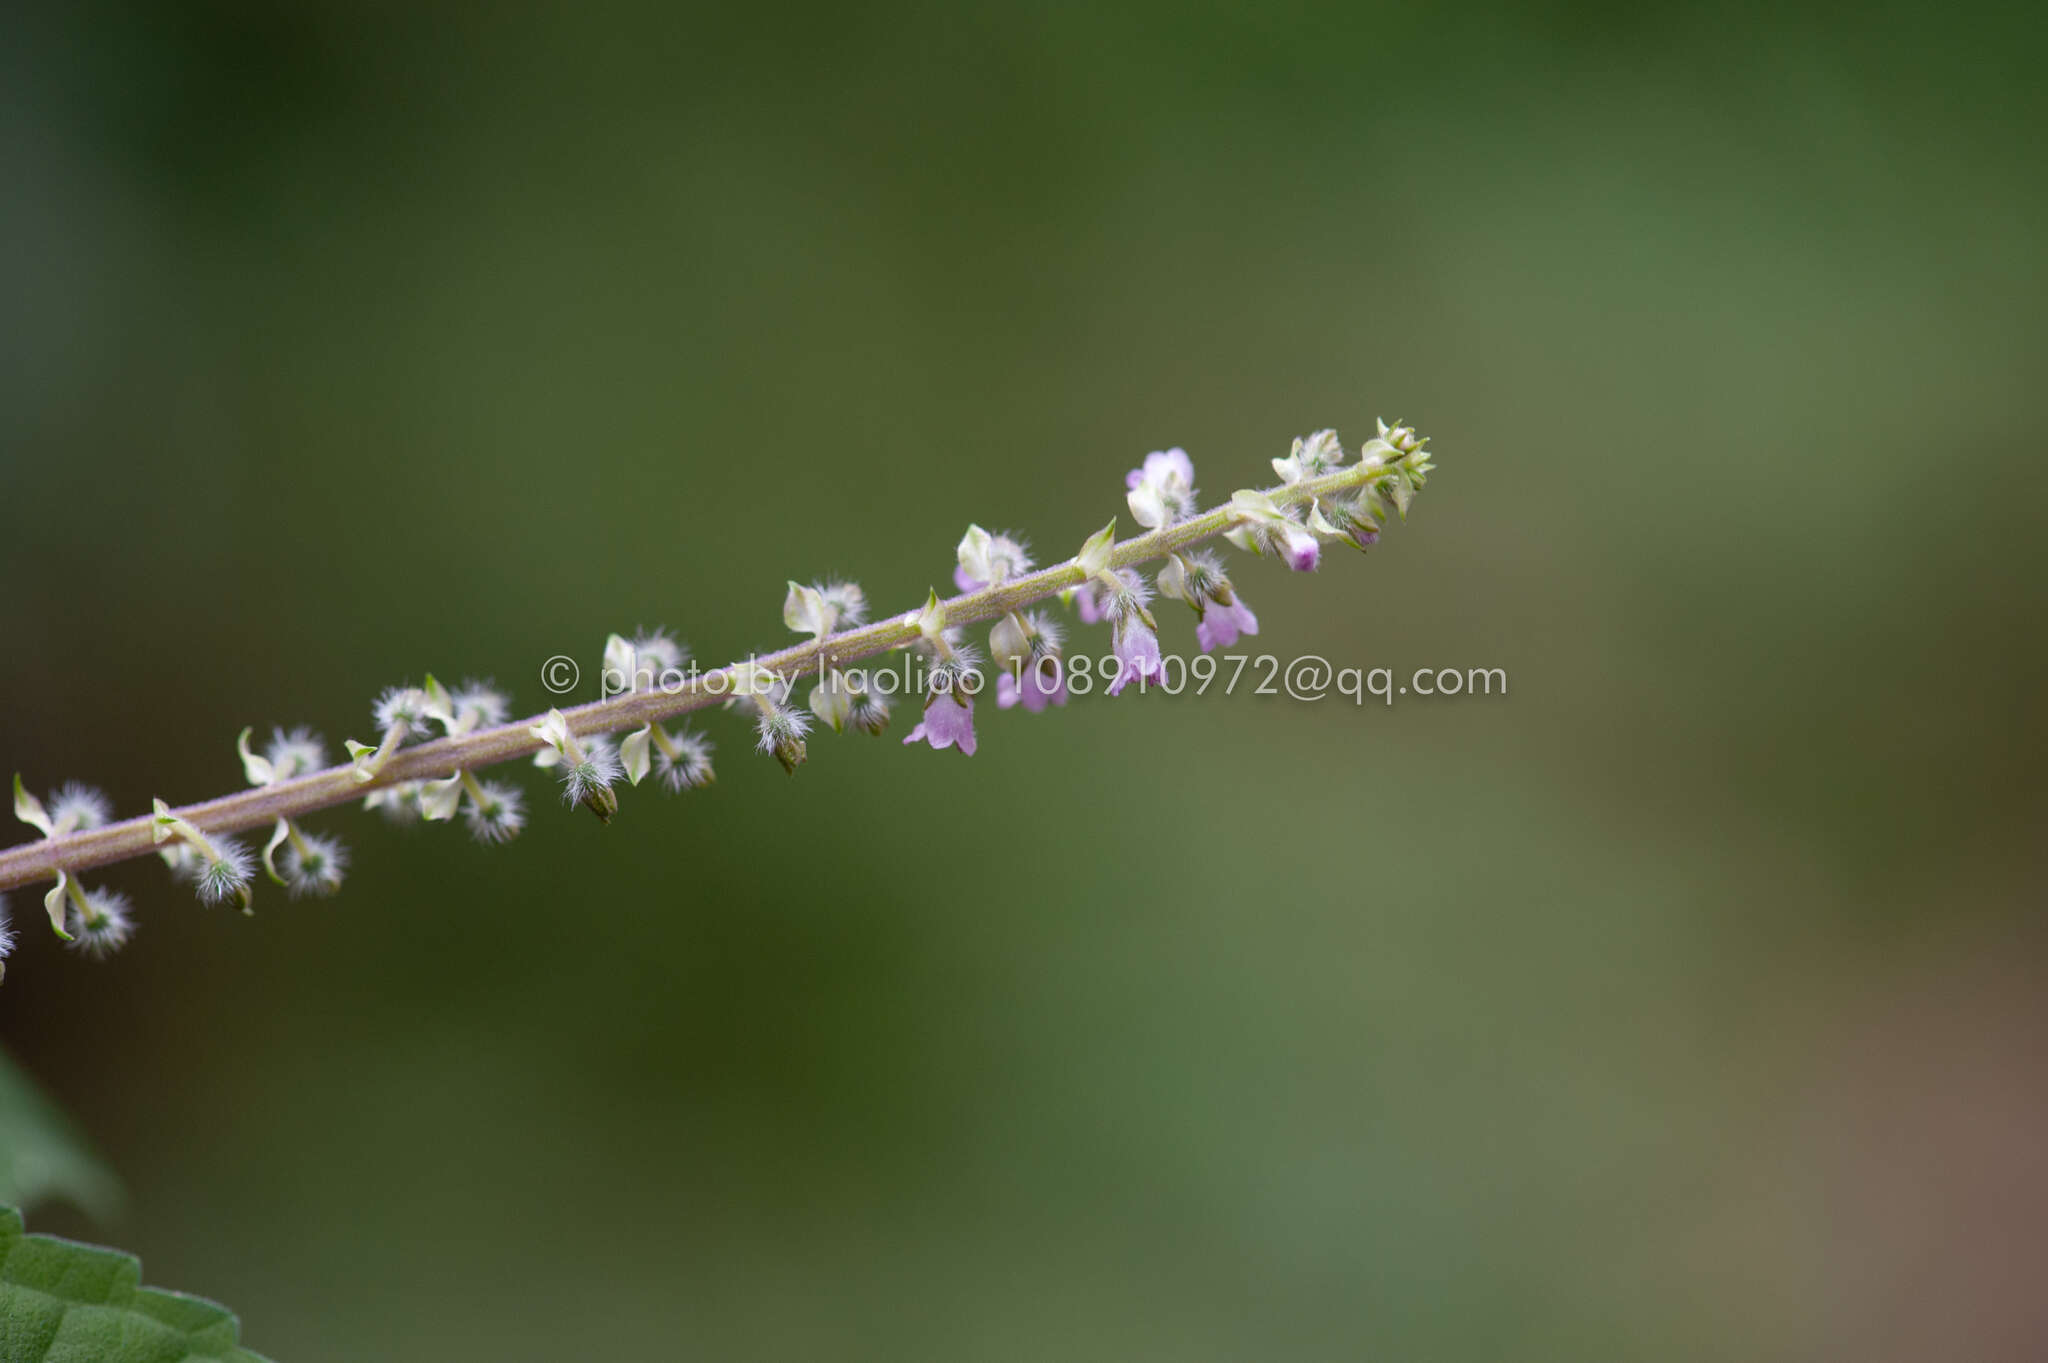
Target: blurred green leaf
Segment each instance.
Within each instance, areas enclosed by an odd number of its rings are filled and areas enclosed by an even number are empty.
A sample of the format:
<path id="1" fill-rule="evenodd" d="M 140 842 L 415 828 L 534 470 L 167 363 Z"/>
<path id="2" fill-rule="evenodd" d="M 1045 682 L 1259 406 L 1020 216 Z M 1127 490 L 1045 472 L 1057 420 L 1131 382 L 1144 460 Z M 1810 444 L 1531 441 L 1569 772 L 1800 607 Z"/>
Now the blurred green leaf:
<path id="1" fill-rule="evenodd" d="M 25 1234 L 20 1214 L 12 1208 L 0 1208 L 0 1358 L 13 1363 L 178 1363 L 209 1359 L 262 1363 L 260 1356 L 238 1346 L 239 1323 L 232 1312 L 204 1299 L 140 1286 L 140 1262 L 131 1255 L 48 1236 Z"/>
<path id="2" fill-rule="evenodd" d="M 95 1219 L 105 1219 L 117 1209 L 122 1196 L 118 1179 L 97 1157 L 59 1109 L 12 1060 L 0 1050 L 0 1204 L 32 1207 L 52 1198 L 65 1200 Z"/>

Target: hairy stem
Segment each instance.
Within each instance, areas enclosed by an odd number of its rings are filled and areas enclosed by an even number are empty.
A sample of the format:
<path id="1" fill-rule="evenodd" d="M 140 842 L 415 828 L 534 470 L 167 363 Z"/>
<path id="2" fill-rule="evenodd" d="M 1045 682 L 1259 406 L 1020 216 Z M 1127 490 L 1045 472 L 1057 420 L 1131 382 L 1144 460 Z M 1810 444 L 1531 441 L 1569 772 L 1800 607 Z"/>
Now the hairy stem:
<path id="1" fill-rule="evenodd" d="M 544 745 L 530 731 L 540 716 L 391 750 L 371 781 L 359 781 L 353 765 L 344 764 L 174 809 L 174 814 L 205 833 L 234 833 L 355 801 L 374 790 L 403 782 L 436 779 L 529 756 Z M 0 854 L 0 891 L 54 878 L 60 869 L 76 872 L 145 855 L 155 850 L 150 817 L 143 816 L 12 847 Z M 604 733 L 641 728 L 720 703 L 731 696 L 735 663 L 694 677 L 679 688 L 625 693 L 562 711 L 573 734 Z M 791 680 L 820 665 L 841 666 L 911 644 L 921 637 L 915 610 L 749 660 Z M 1007 582 L 944 601 L 947 625 L 966 625 L 993 620 L 1083 583 L 1087 573 L 1071 559 Z M 1228 503 L 1191 519 L 1120 542 L 1112 550 L 1112 567 L 1140 565 L 1218 536 L 1240 522 L 1243 514 Z M 1276 504 L 1294 504 L 1360 487 L 1388 470 L 1378 461 L 1351 465 L 1319 478 L 1266 490 Z"/>

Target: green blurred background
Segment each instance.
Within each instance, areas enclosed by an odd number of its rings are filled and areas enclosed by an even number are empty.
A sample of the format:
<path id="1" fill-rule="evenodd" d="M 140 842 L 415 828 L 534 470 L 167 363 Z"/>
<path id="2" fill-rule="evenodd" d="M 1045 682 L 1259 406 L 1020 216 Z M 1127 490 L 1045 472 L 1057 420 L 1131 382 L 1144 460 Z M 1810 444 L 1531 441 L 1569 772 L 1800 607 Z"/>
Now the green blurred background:
<path id="1" fill-rule="evenodd" d="M 247 1343 L 282 1360 L 2036 1358 L 2048 1351 L 2042 894 L 2048 596 L 2042 43 L 2025 8 L 1264 5 L 593 8 L 263 6 L 12 9 L 1 23 L 0 768 L 101 783 L 128 813 L 239 786 L 235 732 L 297 722 L 365 738 L 377 688 L 421 673 L 493 675 L 538 710 L 541 660 L 661 622 L 713 660 L 778 643 L 784 579 L 846 573 L 892 610 L 945 581 L 964 525 L 1014 526 L 1057 555 L 1122 508 L 1122 474 L 1150 449 L 1186 445 L 1212 498 L 1259 481 L 1294 434 L 1405 416 L 1433 437 L 1441 468 L 1407 526 L 1308 579 L 1245 565 L 1265 649 L 1361 666 L 1505 667 L 1509 697 L 1364 707 L 1239 697 L 1089 699 L 1043 717 L 984 709 L 976 759 L 827 734 L 792 781 L 718 716 L 719 785 L 678 800 L 635 793 L 612 827 L 549 809 L 509 848 L 339 812 L 358 864 L 339 900 L 206 912 L 143 862 L 108 873 L 144 910 L 130 950 L 102 965 L 59 951 L 19 894 L 0 1036 L 123 1179 L 118 1213 L 37 1206 L 30 1225 L 135 1249 L 150 1278 L 237 1306 Z"/>

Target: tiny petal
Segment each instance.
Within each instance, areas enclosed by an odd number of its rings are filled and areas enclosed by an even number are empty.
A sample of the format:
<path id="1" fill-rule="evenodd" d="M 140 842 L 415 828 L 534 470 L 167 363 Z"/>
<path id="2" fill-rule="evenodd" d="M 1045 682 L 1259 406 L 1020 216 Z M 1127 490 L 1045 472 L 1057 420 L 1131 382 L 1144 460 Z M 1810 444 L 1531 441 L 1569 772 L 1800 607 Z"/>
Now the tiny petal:
<path id="1" fill-rule="evenodd" d="M 41 801 L 26 790 L 21 777 L 18 772 L 14 778 L 14 813 L 18 820 L 35 828 L 47 837 L 52 835 L 53 825 Z"/>
<path id="2" fill-rule="evenodd" d="M 237 748 L 245 769 L 245 776 L 249 784 L 256 787 L 268 786 L 276 780 L 276 772 L 273 764 L 265 757 L 252 752 L 249 745 L 252 728 L 245 727 L 237 738 Z"/>
<path id="3" fill-rule="evenodd" d="M 1290 569 L 1299 572 L 1315 571 L 1319 564 L 1320 543 L 1313 534 L 1289 522 L 1278 528 L 1282 541 L 1284 559 Z"/>
<path id="4" fill-rule="evenodd" d="M 1251 611 L 1241 600 L 1233 600 L 1230 604 L 1213 603 L 1209 604 L 1196 628 L 1197 640 L 1203 652 L 1211 652 L 1218 648 L 1228 648 L 1234 645 L 1241 635 L 1257 635 L 1259 622 Z"/>
<path id="5" fill-rule="evenodd" d="M 653 728 L 652 723 L 630 734 L 620 744 L 620 758 L 629 781 L 636 787 L 648 773 L 651 766 L 651 751 Z"/>
<path id="6" fill-rule="evenodd" d="M 1163 661 L 1156 634 L 1141 621 L 1131 617 L 1120 624 L 1115 635 L 1113 650 L 1120 663 L 1117 675 L 1105 688 L 1109 695 L 1117 695 L 1133 679 L 1148 682 L 1163 678 Z"/>
<path id="7" fill-rule="evenodd" d="M 956 746 L 964 755 L 972 756 L 976 749 L 976 738 L 972 720 L 973 704 L 971 698 L 949 692 L 933 696 L 927 705 L 922 719 L 904 739 L 905 746 L 927 741 L 934 751 Z"/>
<path id="8" fill-rule="evenodd" d="M 1113 518 L 1109 523 L 1085 541 L 1076 557 L 1078 565 L 1090 577 L 1107 570 L 1115 545 L 1115 522 Z"/>
<path id="9" fill-rule="evenodd" d="M 430 822 L 449 821 L 455 817 L 464 789 L 461 773 L 457 774 L 443 780 L 426 781 L 421 784 L 418 796 L 418 805 L 421 818 Z"/>

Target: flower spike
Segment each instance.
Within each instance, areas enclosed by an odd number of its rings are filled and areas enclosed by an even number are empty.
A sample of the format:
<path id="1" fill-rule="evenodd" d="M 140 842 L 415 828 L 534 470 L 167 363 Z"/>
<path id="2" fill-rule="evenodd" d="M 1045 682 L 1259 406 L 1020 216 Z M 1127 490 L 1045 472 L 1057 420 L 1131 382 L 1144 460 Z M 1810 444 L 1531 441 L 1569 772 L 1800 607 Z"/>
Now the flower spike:
<path id="1" fill-rule="evenodd" d="M 1191 457 L 1180 447 L 1152 451 L 1124 476 L 1125 508 L 1142 532 L 1119 542 L 1113 519 L 1065 560 L 1036 571 L 1023 537 L 970 525 L 955 547 L 953 600 L 930 591 L 921 607 L 868 624 L 868 598 L 854 582 L 787 582 L 782 621 L 804 639 L 783 650 L 699 672 L 685 648 L 659 629 L 606 639 L 602 698 L 578 709 L 574 727 L 561 709 L 511 725 L 511 699 L 487 682 L 448 687 L 434 677 L 383 691 L 372 706 L 376 743 L 346 742 L 347 762 L 330 769 L 322 741 L 308 729 L 274 730 L 264 745 L 246 728 L 235 743 L 248 789 L 196 806 L 208 828 L 157 800 L 150 815 L 116 823 L 104 795 L 72 784 L 38 798 L 16 777 L 13 811 L 40 839 L 0 851 L 0 890 L 41 883 L 51 927 L 88 955 L 113 950 L 131 935 L 133 918 L 125 896 L 84 885 L 80 871 L 153 850 L 208 903 L 250 903 L 255 856 L 226 831 L 267 828 L 260 866 L 295 897 L 334 894 L 348 869 L 347 848 L 302 826 L 309 813 L 355 799 L 395 817 L 447 823 L 460 817 L 479 841 L 501 842 L 521 832 L 527 813 L 516 787 L 478 778 L 477 769 L 531 754 L 535 765 L 557 769 L 565 796 L 608 821 L 618 808 L 617 782 L 658 780 L 672 792 L 712 783 L 711 738 L 673 722 L 721 703 L 752 721 L 758 746 L 791 772 L 806 760 L 813 721 L 880 735 L 889 726 L 897 672 L 846 667 L 906 648 L 900 689 L 919 695 L 922 713 L 903 743 L 975 754 L 983 655 L 966 637 L 967 626 L 985 624 L 999 710 L 1045 711 L 1069 699 L 1060 624 L 1039 607 L 1056 595 L 1088 624 L 1107 623 L 1118 668 L 1106 691 L 1165 679 L 1164 652 L 1144 565 L 1157 563 L 1156 590 L 1193 611 L 1195 640 L 1206 653 L 1232 646 L 1261 627 L 1218 555 L 1201 547 L 1216 537 L 1302 572 L 1318 568 L 1324 544 L 1375 545 L 1390 518 L 1403 519 L 1433 468 L 1427 441 L 1403 423 L 1381 421 L 1351 461 L 1333 430 L 1300 437 L 1275 465 L 1279 485 L 1238 491 L 1224 504 L 1202 511 Z M 813 672 L 807 704 L 792 704 L 792 683 Z M 0 961 L 14 939 L 0 910 Z"/>

